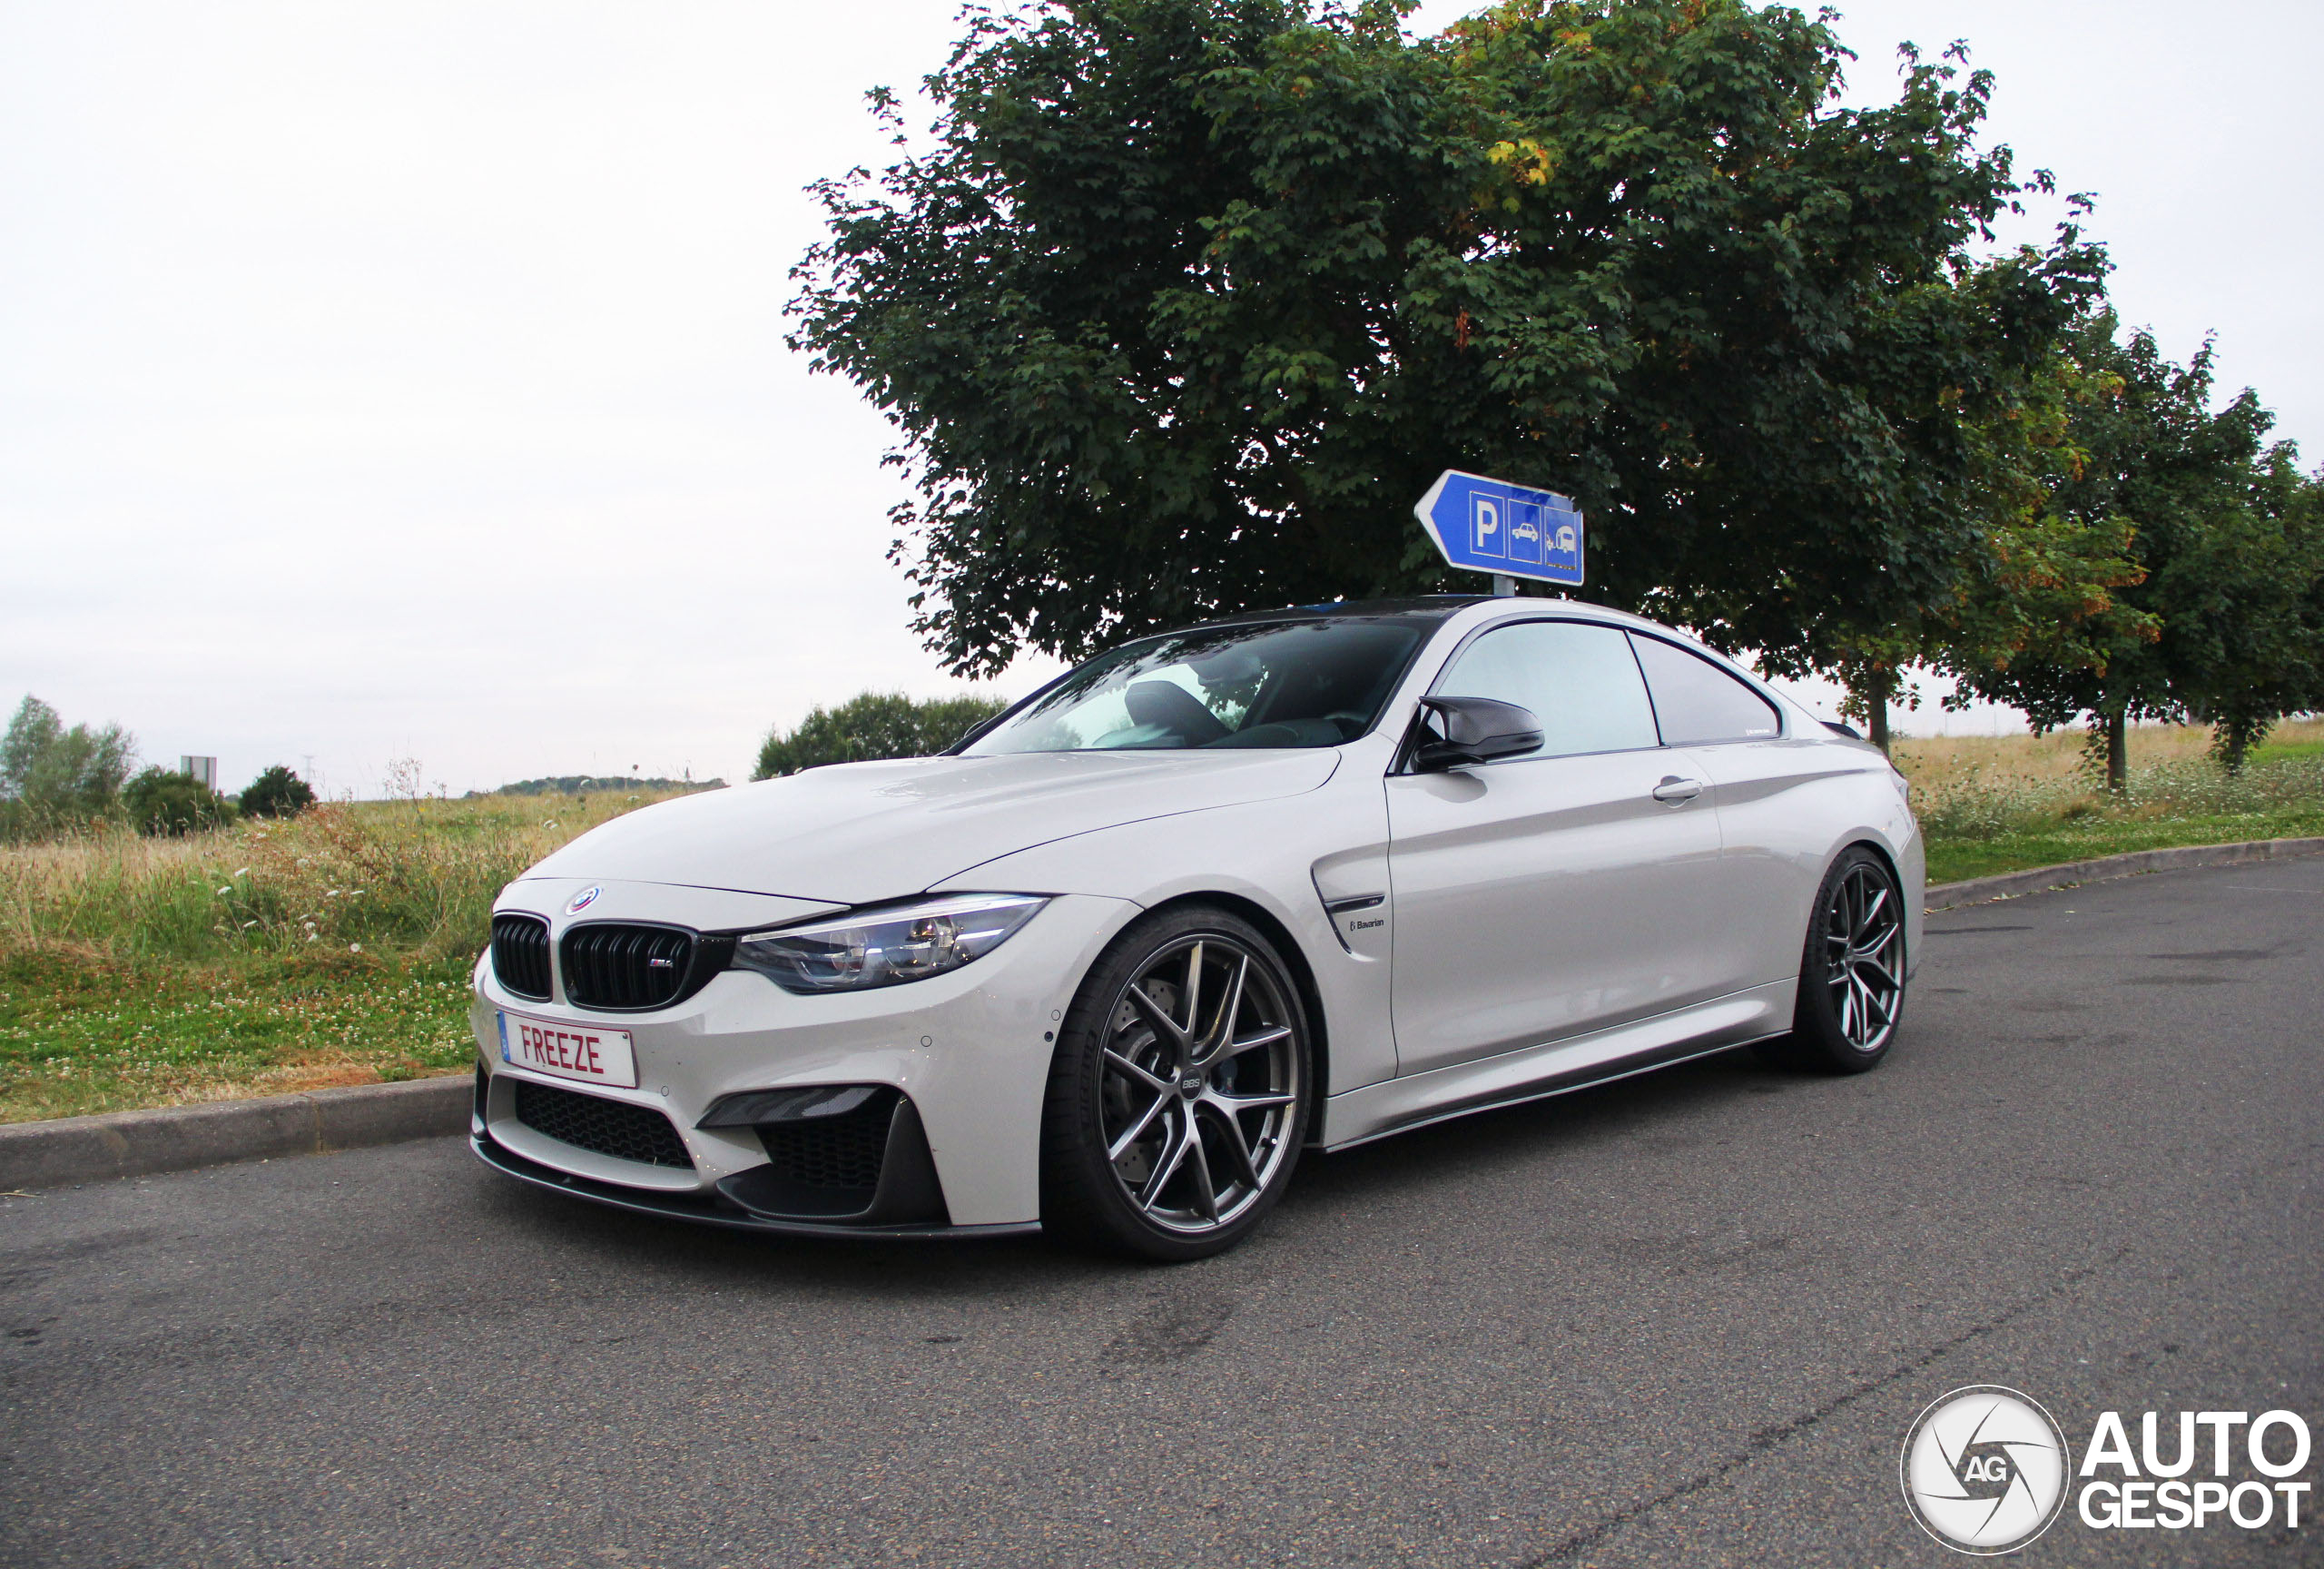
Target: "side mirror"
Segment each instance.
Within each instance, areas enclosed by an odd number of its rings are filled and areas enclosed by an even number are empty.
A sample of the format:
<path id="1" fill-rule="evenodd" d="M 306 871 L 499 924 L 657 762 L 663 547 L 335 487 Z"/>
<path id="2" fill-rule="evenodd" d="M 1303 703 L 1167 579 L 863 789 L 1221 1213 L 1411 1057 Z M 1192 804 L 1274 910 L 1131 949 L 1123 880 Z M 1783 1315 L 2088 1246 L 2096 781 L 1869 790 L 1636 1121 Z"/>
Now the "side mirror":
<path id="1" fill-rule="evenodd" d="M 1433 715 L 1440 736 L 1422 740 L 1413 752 L 1413 764 L 1417 772 L 1433 772 L 1484 763 L 1536 751 L 1545 740 L 1540 720 L 1529 710 L 1518 705 L 1478 697 L 1451 696 L 1422 698 L 1423 708 Z"/>

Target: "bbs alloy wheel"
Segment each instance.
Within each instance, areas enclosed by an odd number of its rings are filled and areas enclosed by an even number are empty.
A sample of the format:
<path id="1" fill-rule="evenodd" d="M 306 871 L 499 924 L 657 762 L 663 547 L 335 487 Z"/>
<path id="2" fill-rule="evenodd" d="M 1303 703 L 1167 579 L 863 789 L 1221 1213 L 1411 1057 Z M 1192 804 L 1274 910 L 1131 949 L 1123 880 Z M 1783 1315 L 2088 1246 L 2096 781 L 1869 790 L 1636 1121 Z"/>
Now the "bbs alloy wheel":
<path id="1" fill-rule="evenodd" d="M 1223 911 L 1176 911 L 1131 930 L 1094 969 L 1068 1021 L 1053 1069 L 1045 1130 L 1044 1223 L 1067 1235 L 1160 1258 L 1191 1258 L 1221 1250 L 1241 1238 L 1278 1197 L 1296 1159 L 1309 1106 L 1307 1025 L 1297 992 L 1271 943 L 1251 926 Z"/>
<path id="2" fill-rule="evenodd" d="M 1840 1073 L 1860 1072 L 1877 1065 L 1892 1045 L 1901 1019 L 1906 987 L 1905 915 L 1901 889 L 1884 860 L 1864 846 L 1854 846 L 1835 861 L 1819 889 L 1804 951 L 1792 1034 L 1761 1047 L 1761 1055 L 1782 1065 Z"/>
<path id="3" fill-rule="evenodd" d="M 1859 1054 L 1875 1054 L 1886 1047 L 1896 1028 L 1905 985 L 1902 902 L 1885 868 L 1866 859 L 1847 866 L 1828 896 L 1824 919 L 1824 985 L 1837 1035 L 1848 1049 Z"/>

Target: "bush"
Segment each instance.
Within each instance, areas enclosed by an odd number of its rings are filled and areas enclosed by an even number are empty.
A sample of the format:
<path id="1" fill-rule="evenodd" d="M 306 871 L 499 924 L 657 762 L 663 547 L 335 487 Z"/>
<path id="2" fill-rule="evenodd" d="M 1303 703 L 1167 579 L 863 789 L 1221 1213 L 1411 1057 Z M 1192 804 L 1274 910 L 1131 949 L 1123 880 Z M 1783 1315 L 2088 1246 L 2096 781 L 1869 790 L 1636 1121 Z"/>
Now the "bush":
<path id="1" fill-rule="evenodd" d="M 487 794 L 503 796 L 532 796 L 558 795 L 579 797 L 611 792 L 643 794 L 675 794 L 725 787 L 722 777 L 699 782 L 688 778 L 645 777 L 634 775 L 621 776 L 567 775 L 539 777 L 504 784 L 490 792 L 468 791 L 468 798 L 478 798 Z"/>
<path id="2" fill-rule="evenodd" d="M 1004 700 L 970 695 L 918 701 L 903 695 L 866 692 L 830 710 L 818 706 L 791 733 L 772 732 L 763 744 L 753 779 L 764 779 L 836 763 L 936 755 L 954 744 L 974 727 L 1000 714 L 1007 706 Z"/>
<path id="3" fill-rule="evenodd" d="M 253 818 L 291 818 L 315 804 L 316 797 L 310 786 L 282 765 L 271 765 L 240 794 L 239 805 L 242 816 Z"/>
<path id="4" fill-rule="evenodd" d="M 220 827 L 238 815 L 235 803 L 190 775 L 150 766 L 131 780 L 122 793 L 123 803 L 139 833 L 153 836 L 177 836 Z"/>

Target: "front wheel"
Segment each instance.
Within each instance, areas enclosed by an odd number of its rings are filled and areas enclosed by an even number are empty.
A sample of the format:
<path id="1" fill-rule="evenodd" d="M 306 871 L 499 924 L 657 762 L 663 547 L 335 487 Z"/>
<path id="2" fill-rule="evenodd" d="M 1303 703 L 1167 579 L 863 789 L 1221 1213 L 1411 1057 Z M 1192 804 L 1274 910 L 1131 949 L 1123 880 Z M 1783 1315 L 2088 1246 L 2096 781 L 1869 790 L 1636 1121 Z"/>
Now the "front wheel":
<path id="1" fill-rule="evenodd" d="M 1792 1034 L 1761 1048 L 1761 1055 L 1781 1065 L 1831 1073 L 1857 1073 L 1876 1067 L 1890 1049 L 1900 1021 L 1905 990 L 1905 914 L 1901 889 L 1885 861 L 1866 847 L 1856 844 L 1838 856 L 1820 886 L 1806 942 Z"/>
<path id="2" fill-rule="evenodd" d="M 1140 920 L 1113 943 L 1090 972 L 1065 1021 L 1046 1093 L 1042 1154 L 1042 1213 L 1045 1229 L 1068 1240 L 1165 1261 L 1188 1260 L 1224 1251 L 1251 1232 L 1285 1189 L 1305 1133 L 1312 1102 L 1308 1025 L 1297 990 L 1272 943 L 1251 924 L 1223 910 L 1196 905 Z"/>

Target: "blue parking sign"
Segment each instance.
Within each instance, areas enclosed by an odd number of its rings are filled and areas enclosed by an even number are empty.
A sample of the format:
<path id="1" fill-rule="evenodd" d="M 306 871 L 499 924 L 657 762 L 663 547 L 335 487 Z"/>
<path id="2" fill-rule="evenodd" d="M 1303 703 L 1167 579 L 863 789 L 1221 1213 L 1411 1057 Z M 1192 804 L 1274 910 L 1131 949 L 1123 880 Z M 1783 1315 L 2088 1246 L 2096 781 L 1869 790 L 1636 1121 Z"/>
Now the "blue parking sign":
<path id="1" fill-rule="evenodd" d="M 1584 521 L 1571 498 L 1460 471 L 1445 471 L 1415 507 L 1415 515 L 1449 563 L 1457 567 L 1574 587 L 1583 582 Z"/>

